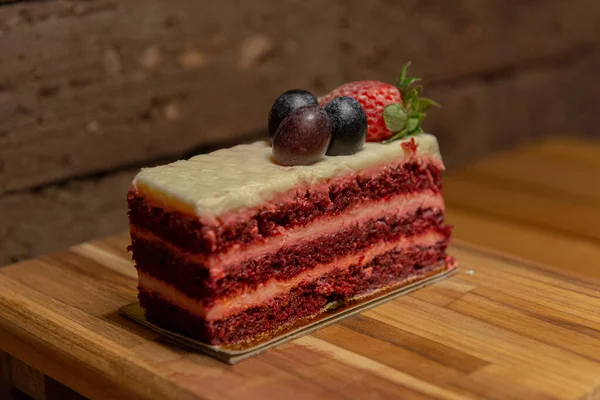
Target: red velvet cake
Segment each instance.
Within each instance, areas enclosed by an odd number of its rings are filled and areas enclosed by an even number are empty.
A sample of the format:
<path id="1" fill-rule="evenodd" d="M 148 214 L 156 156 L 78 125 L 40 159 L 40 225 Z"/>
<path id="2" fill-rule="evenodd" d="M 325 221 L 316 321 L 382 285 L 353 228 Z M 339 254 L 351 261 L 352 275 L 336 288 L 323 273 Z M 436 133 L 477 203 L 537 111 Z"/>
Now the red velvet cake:
<path id="1" fill-rule="evenodd" d="M 160 326 L 212 344 L 238 343 L 272 335 L 292 324 L 298 325 L 325 311 L 330 303 L 345 303 L 420 280 L 448 269 L 452 261 L 446 254 L 451 229 L 444 223 L 444 207 L 440 177 L 444 168 L 435 136 L 417 132 L 390 143 L 365 142 L 367 117 L 357 105 L 361 143 L 346 155 L 336 137 L 334 116 L 318 129 L 330 135 L 323 150 L 338 148 L 303 164 L 288 153 L 277 152 L 278 135 L 288 134 L 278 129 L 271 145 L 265 142 L 237 146 L 162 166 L 142 170 L 135 178 L 128 196 L 132 251 L 139 277 L 139 298 L 148 320 Z M 300 109 L 321 113 L 317 105 Z M 345 125 L 343 134 L 351 135 L 352 126 Z M 297 153 L 304 151 L 299 133 Z M 280 162 L 282 157 L 294 158 L 295 163 Z M 289 128 L 292 124 L 284 119 L 280 126 Z M 301 121 L 315 122 L 314 114 Z"/>

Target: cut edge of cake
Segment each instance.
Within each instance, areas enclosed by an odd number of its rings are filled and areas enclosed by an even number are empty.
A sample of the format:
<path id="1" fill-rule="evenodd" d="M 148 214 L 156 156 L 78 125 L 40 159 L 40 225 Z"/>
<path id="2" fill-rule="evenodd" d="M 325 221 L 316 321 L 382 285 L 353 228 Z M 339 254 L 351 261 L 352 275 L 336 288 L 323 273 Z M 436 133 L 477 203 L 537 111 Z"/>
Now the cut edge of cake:
<path id="1" fill-rule="evenodd" d="M 446 253 L 451 228 L 444 224 L 444 202 L 441 193 L 441 173 L 444 168 L 436 138 L 426 133 L 388 144 L 367 143 L 362 151 L 351 156 L 327 157 L 311 166 L 283 167 L 271 162 L 269 146 L 258 143 L 237 146 L 159 167 L 145 169 L 136 176 L 128 197 L 133 256 L 139 273 L 140 300 L 149 321 L 212 344 L 236 343 L 271 334 L 301 320 L 308 320 L 324 311 L 327 305 L 352 300 L 420 280 L 452 267 L 453 261 Z"/>

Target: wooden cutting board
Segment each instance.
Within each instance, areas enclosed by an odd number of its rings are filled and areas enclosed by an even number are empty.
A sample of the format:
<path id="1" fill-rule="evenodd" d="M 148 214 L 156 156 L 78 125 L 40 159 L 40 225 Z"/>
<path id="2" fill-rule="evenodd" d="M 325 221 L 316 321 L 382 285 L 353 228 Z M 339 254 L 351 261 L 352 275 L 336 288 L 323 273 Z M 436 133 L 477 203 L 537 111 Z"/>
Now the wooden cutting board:
<path id="1" fill-rule="evenodd" d="M 118 308 L 136 300 L 135 270 L 125 249 L 128 243 L 126 235 L 76 246 L 69 251 L 13 265 L 0 270 L 0 350 L 38 370 L 32 376 L 46 376 L 46 382 L 56 380 L 91 398 L 229 399 L 298 398 L 433 398 L 446 399 L 469 398 L 527 399 L 546 398 L 600 398 L 600 287 L 587 280 L 461 243 L 455 243 L 450 251 L 460 260 L 460 272 L 446 280 L 232 366 L 171 344 L 155 333 L 119 315 Z M 44 388 L 34 387 L 29 391 L 44 393 Z"/>

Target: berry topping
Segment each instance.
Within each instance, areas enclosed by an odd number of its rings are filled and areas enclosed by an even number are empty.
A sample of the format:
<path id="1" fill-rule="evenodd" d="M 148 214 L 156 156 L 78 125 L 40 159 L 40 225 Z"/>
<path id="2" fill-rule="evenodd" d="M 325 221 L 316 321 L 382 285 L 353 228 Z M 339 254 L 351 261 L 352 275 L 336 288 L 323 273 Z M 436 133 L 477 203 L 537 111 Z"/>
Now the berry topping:
<path id="1" fill-rule="evenodd" d="M 341 96 L 329 101 L 324 108 L 331 121 L 332 129 L 332 135 L 330 144 L 326 154 L 332 156 L 353 154 L 361 150 L 365 142 L 367 131 L 367 117 L 363 109 L 358 101 L 351 97 Z"/>
<path id="2" fill-rule="evenodd" d="M 331 139 L 332 126 L 328 114 L 318 105 L 316 106 L 307 106 L 299 108 L 289 114 L 280 124 L 273 139 L 273 155 L 275 160 L 280 164 L 288 166 L 295 165 L 306 165 L 311 164 L 319 160 L 325 155 Z"/>
<path id="3" fill-rule="evenodd" d="M 366 113 L 368 124 L 368 130 L 366 141 L 373 142 L 383 141 L 388 142 L 413 134 L 422 132 L 421 123 L 430 107 L 439 105 L 431 99 L 421 98 L 422 86 L 412 86 L 421 79 L 405 76 L 411 63 L 407 63 L 403 68 L 395 86 L 387 83 L 376 81 L 359 81 L 347 83 L 335 89 L 325 96 L 319 99 L 320 104 L 324 106 L 333 99 L 340 96 L 348 96 L 357 100 L 361 105 Z"/>
<path id="4" fill-rule="evenodd" d="M 368 123 L 368 131 L 366 140 L 370 142 L 376 142 L 381 141 L 390 137 L 392 133 L 386 127 L 383 117 L 383 111 L 385 106 L 395 103 L 402 103 L 402 99 L 399 90 L 393 85 L 377 81 L 369 80 L 371 81 L 361 81 L 346 83 L 339 87 L 320 99 L 320 103 L 324 106 L 333 99 L 340 96 L 347 96 L 356 99 L 362 106 L 367 117 Z"/>
<path id="5" fill-rule="evenodd" d="M 301 107 L 308 106 L 319 105 L 318 101 L 315 96 L 306 90 L 294 89 L 285 92 L 278 97 L 273 104 L 270 111 L 268 123 L 269 137 L 272 139 L 284 118 L 293 111 Z"/>

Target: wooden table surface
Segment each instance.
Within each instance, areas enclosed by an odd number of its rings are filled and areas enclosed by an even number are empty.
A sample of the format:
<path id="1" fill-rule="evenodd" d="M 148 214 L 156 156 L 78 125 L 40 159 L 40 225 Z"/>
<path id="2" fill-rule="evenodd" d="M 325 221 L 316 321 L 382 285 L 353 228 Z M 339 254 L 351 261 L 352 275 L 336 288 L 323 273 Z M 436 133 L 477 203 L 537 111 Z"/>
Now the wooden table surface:
<path id="1" fill-rule="evenodd" d="M 259 399 L 266 398 L 507 398 L 524 399 L 547 398 L 600 398 L 600 290 L 598 266 L 600 227 L 600 188 L 594 184 L 600 174 L 600 146 L 591 143 L 556 140 L 484 160 L 447 177 L 445 186 L 449 220 L 456 225 L 456 237 L 545 263 L 524 261 L 457 240 L 450 250 L 462 264 L 458 275 L 233 366 L 175 346 L 154 333 L 118 315 L 118 307 L 136 300 L 135 271 L 125 248 L 129 241 L 126 235 L 85 243 L 66 251 L 0 269 L 0 399 L 17 389 L 36 399 L 79 397 L 75 391 L 91 398 Z"/>
<path id="2" fill-rule="evenodd" d="M 555 138 L 483 159 L 455 173 L 446 174 L 444 182 L 444 195 L 446 200 L 448 221 L 455 225 L 454 236 L 467 241 L 592 277 L 600 278 L 600 142 L 568 138 Z"/>

